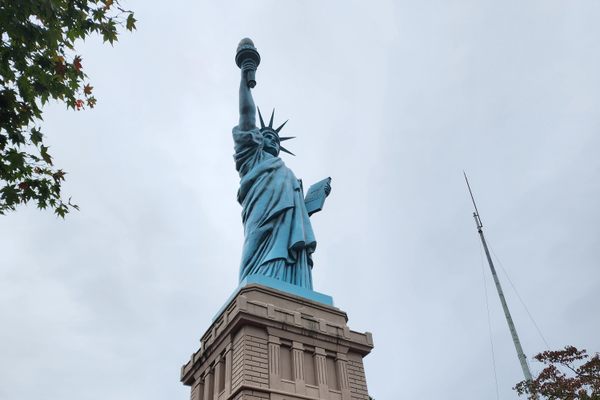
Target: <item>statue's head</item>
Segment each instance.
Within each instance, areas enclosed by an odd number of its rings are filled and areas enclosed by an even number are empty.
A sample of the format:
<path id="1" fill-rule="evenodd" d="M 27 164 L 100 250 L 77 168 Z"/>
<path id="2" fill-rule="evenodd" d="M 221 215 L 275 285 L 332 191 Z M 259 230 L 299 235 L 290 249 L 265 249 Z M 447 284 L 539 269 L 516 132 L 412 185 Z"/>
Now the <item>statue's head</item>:
<path id="1" fill-rule="evenodd" d="M 280 142 L 291 139 L 295 137 L 280 137 L 279 134 L 280 130 L 283 128 L 287 121 L 277 128 L 273 130 L 274 109 L 270 119 L 269 125 L 265 126 L 261 113 L 259 108 L 257 106 L 261 126 L 260 130 L 262 134 L 263 138 L 263 147 L 265 151 L 272 155 L 276 157 L 278 156 L 280 151 L 282 151 L 292 155 L 295 155 L 281 145 Z"/>
<path id="2" fill-rule="evenodd" d="M 263 147 L 265 151 L 271 154 L 276 157 L 279 155 L 280 149 L 280 139 L 277 134 L 267 130 L 263 132 Z"/>

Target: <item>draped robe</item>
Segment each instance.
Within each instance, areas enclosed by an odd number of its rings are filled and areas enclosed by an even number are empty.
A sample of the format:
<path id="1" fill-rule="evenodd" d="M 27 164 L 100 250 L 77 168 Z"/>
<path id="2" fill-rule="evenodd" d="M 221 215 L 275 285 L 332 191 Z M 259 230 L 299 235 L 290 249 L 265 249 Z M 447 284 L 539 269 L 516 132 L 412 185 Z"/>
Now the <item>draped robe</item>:
<path id="1" fill-rule="evenodd" d="M 236 168 L 240 176 L 240 185 L 237 198 L 242 207 L 242 219 L 244 227 L 244 241 L 240 271 L 240 281 L 249 275 L 264 275 L 306 288 L 312 289 L 312 254 L 317 246 L 304 200 L 301 183 L 279 157 L 274 156 L 264 150 L 263 137 L 258 127 L 248 131 L 240 130 L 236 125 L 233 129 Z"/>

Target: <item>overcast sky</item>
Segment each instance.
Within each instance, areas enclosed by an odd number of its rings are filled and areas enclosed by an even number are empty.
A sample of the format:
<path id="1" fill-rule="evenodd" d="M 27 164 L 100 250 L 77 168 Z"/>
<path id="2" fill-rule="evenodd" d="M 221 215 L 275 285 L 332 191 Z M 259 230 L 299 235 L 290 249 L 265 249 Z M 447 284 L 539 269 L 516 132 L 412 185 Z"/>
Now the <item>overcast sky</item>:
<path id="1" fill-rule="evenodd" d="M 239 39 L 250 36 L 262 55 L 254 97 L 261 110 L 276 108 L 275 122 L 290 119 L 283 132 L 298 139 L 286 143 L 298 157 L 282 156 L 306 186 L 331 175 L 333 189 L 323 212 L 311 218 L 318 242 L 313 273 L 315 290 L 332 295 L 337 306 L 347 312 L 351 329 L 373 332 L 375 348 L 365 361 L 369 392 L 377 399 L 496 399 L 495 366 L 500 399 L 515 399 L 514 384 L 523 378 L 478 237 L 461 171 L 468 172 L 491 246 L 501 263 L 498 268 L 523 346 L 529 358 L 546 347 L 506 277 L 507 273 L 552 349 L 570 344 L 600 352 L 600 156 L 600 1 L 510 1 L 499 2 L 483 1 L 328 1 L 126 2 L 139 19 L 137 32 L 123 35 L 113 49 L 95 37 L 79 47 L 98 101 L 96 109 L 76 112 L 54 104 L 46 108 L 44 126 L 55 164 L 69 172 L 64 189 L 82 209 L 63 220 L 30 205 L 0 219 L 0 400 L 64 399 L 77 400 L 188 399 L 190 389 L 179 383 L 180 366 L 189 359 L 214 314 L 236 287 L 243 233 L 236 193 L 239 179 L 232 159 L 231 129 L 237 122 L 239 71 L 233 60 Z M 491 332 L 490 340 L 484 282 L 487 286 Z M 541 365 L 531 362 L 534 374 Z"/>

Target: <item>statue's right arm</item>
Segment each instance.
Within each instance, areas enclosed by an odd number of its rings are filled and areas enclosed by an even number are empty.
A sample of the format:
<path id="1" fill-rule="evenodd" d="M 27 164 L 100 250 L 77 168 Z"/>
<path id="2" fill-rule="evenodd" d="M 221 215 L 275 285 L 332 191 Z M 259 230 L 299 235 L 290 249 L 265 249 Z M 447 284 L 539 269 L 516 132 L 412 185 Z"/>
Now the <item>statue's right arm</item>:
<path id="1" fill-rule="evenodd" d="M 241 74 L 241 78 L 239 94 L 239 130 L 248 131 L 256 127 L 256 109 L 250 89 L 247 83 L 247 72 L 242 68 Z"/>

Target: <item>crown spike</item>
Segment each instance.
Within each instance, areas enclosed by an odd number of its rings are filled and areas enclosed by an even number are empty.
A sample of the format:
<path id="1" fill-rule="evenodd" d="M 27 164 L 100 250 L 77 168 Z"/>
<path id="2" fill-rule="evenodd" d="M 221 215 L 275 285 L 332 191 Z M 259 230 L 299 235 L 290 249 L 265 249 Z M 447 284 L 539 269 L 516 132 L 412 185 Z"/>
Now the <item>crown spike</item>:
<path id="1" fill-rule="evenodd" d="M 280 147 L 280 151 L 282 151 L 289 154 L 293 156 L 294 156 L 296 155 L 285 148 L 281 146 Z"/>
<path id="2" fill-rule="evenodd" d="M 272 128 L 272 127 L 274 116 L 274 109 L 273 109 L 270 120 L 269 124 L 269 128 L 273 129 Z"/>
<path id="3" fill-rule="evenodd" d="M 276 129 L 275 130 L 278 134 L 280 131 L 286 124 L 289 120 L 286 120 L 285 122 Z"/>
<path id="4" fill-rule="evenodd" d="M 261 114 L 260 109 L 257 105 L 257 108 L 259 116 L 261 127 L 262 130 L 265 126 L 262 115 Z"/>
<path id="5" fill-rule="evenodd" d="M 297 137 L 281 137 L 279 138 L 280 142 L 296 138 Z"/>

